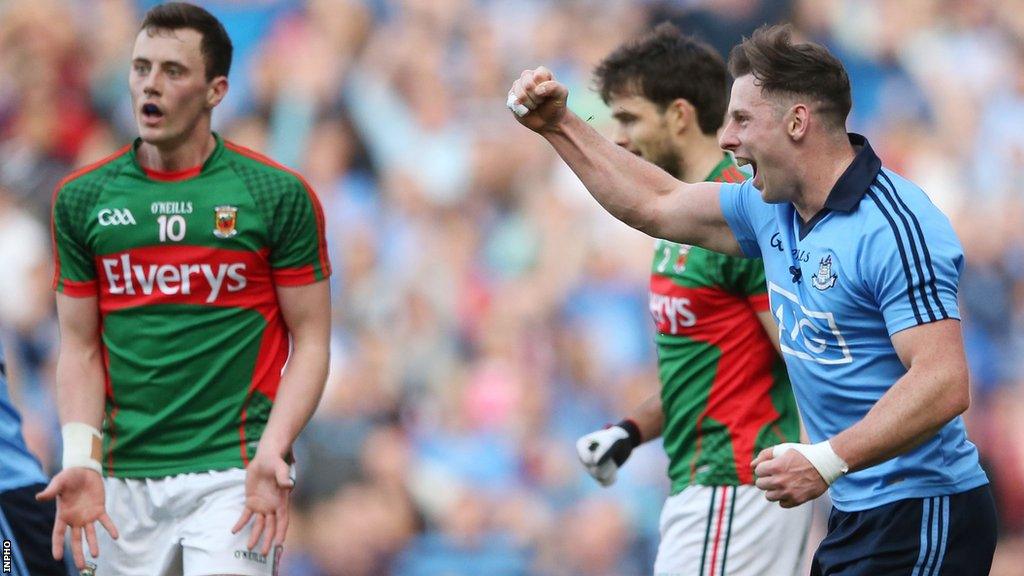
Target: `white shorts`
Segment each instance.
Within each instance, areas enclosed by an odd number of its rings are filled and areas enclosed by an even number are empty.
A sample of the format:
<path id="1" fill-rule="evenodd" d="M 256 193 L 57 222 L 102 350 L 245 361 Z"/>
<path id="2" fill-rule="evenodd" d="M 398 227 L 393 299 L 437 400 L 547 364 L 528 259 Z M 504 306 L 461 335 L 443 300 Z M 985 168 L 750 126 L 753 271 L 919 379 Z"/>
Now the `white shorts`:
<path id="1" fill-rule="evenodd" d="M 101 554 L 95 560 L 86 552 L 86 559 L 97 564 L 96 574 L 100 576 L 200 576 L 222 574 L 249 576 L 271 576 L 276 574 L 281 550 L 279 546 L 266 556 L 259 553 L 261 542 L 253 552 L 246 549 L 253 521 L 236 535 L 230 531 L 243 512 L 245 495 L 245 469 L 183 474 L 157 479 L 136 479 L 104 478 L 107 511 L 119 531 L 119 539 L 114 541 L 98 523 L 96 530 Z"/>
<path id="2" fill-rule="evenodd" d="M 660 523 L 661 540 L 654 569 L 655 576 L 792 576 L 806 574 L 804 567 L 805 548 L 812 515 L 812 506 L 807 504 L 791 509 L 783 509 L 776 503 L 767 501 L 763 492 L 754 486 L 691 486 L 665 500 Z"/>

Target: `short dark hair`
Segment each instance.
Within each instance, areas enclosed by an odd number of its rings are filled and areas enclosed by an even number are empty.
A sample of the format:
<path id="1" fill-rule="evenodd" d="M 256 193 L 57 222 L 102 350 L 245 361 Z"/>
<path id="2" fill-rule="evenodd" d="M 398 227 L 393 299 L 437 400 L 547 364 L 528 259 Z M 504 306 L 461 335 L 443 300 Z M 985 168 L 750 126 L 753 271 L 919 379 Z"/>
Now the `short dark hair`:
<path id="1" fill-rule="evenodd" d="M 192 29 L 198 32 L 202 38 L 200 48 L 203 55 L 206 69 L 206 77 L 208 81 L 218 76 L 227 76 L 230 70 L 233 52 L 232 42 L 221 22 L 204 8 L 184 2 L 168 2 L 154 7 L 147 12 L 139 30 L 146 30 L 151 33 L 155 30 L 167 30 Z"/>
<path id="2" fill-rule="evenodd" d="M 823 46 L 812 42 L 794 42 L 790 25 L 763 25 L 732 49 L 729 59 L 729 70 L 736 79 L 750 73 L 766 95 L 776 94 L 812 97 L 819 105 L 819 111 L 832 118 L 838 126 L 843 127 L 852 106 L 850 81 L 843 64 Z"/>
<path id="3" fill-rule="evenodd" d="M 650 32 L 620 46 L 601 62 L 595 70 L 595 80 L 602 99 L 608 103 L 614 94 L 635 94 L 648 99 L 664 110 L 672 101 L 682 98 L 691 103 L 697 111 L 698 124 L 704 134 L 714 134 L 723 123 L 728 100 L 728 76 L 723 58 L 707 44 L 683 34 L 672 24 L 664 22 Z"/>

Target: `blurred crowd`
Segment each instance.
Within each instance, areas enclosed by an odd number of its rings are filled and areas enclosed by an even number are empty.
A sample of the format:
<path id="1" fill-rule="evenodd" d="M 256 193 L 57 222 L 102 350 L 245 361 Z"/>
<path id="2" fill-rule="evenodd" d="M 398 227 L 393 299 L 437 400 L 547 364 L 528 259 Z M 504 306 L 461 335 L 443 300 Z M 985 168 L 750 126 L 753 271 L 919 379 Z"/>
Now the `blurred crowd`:
<path id="1" fill-rule="evenodd" d="M 866 134 L 888 166 L 921 184 L 954 222 L 968 254 L 961 285 L 961 309 L 974 389 L 968 424 L 997 492 L 1002 532 L 993 575 L 1019 574 L 1024 556 L 1024 206 L 1024 0 L 674 0 L 213 0 L 200 2 L 224 22 L 236 46 L 229 98 L 214 112 L 214 130 L 304 173 L 325 206 L 333 264 L 334 320 L 332 366 L 323 403 L 297 446 L 299 480 L 282 574 L 294 576 L 445 575 L 631 576 L 650 573 L 658 538 L 658 513 L 668 489 L 661 447 L 652 442 L 634 454 L 614 488 L 602 489 L 577 465 L 574 442 L 579 435 L 613 421 L 659 387 L 646 300 L 652 240 L 605 215 L 541 139 L 518 126 L 504 106 L 507 88 L 523 69 L 545 64 L 571 86 L 570 107 L 600 129 L 610 128 L 610 114 L 590 87 L 592 67 L 617 44 L 659 21 L 671 20 L 724 52 L 762 22 L 792 21 L 801 35 L 825 44 L 845 62 L 854 85 L 851 130 Z M 74 168 L 98 160 L 135 137 L 127 81 L 132 42 L 149 0 L 0 0 L 0 323 L 30 444 L 52 472 L 59 457 L 59 432 L 53 398 L 53 370 L 57 339 L 50 279 L 49 204 L 55 183 Z"/>

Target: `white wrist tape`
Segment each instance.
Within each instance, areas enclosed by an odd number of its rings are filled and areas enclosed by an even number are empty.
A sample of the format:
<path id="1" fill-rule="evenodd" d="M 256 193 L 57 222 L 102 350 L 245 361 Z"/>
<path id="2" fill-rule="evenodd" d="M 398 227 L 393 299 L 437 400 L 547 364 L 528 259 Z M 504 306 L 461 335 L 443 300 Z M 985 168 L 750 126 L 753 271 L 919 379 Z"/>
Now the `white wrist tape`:
<path id="1" fill-rule="evenodd" d="M 94 470 L 102 475 L 102 467 L 100 461 L 102 449 L 102 436 L 99 430 L 89 425 L 79 422 L 69 422 L 62 427 L 63 452 L 62 463 L 62 468 L 82 467 Z"/>
<path id="2" fill-rule="evenodd" d="M 804 456 L 814 467 L 829 486 L 838 478 L 849 471 L 849 465 L 834 452 L 828 440 L 815 444 L 785 443 L 773 446 L 773 457 L 778 457 L 790 450 L 795 450 Z"/>
<path id="3" fill-rule="evenodd" d="M 507 97 L 506 106 L 516 114 L 517 116 L 522 117 L 529 113 L 530 110 L 524 105 L 518 101 L 513 91 L 510 91 Z"/>

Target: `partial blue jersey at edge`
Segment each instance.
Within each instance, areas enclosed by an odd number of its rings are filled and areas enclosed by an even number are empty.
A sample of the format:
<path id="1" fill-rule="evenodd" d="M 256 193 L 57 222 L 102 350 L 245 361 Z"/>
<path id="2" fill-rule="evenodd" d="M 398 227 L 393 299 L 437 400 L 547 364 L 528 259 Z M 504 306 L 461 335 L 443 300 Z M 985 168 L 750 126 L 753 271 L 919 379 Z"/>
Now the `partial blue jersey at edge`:
<path id="1" fill-rule="evenodd" d="M 37 460 L 28 450 L 21 431 L 21 419 L 11 402 L 7 388 L 6 369 L 2 350 L 0 350 L 0 492 L 46 482 L 46 478 Z"/>
<path id="2" fill-rule="evenodd" d="M 745 255 L 764 259 L 771 309 L 779 326 L 780 342 L 795 393 L 810 439 L 816 443 L 832 437 L 859 421 L 906 371 L 892 344 L 891 336 L 908 328 L 945 319 L 958 319 L 957 286 L 964 262 L 962 248 L 948 220 L 916 185 L 883 167 L 864 137 L 851 134 L 851 142 L 860 148 L 854 162 L 833 188 L 822 212 L 805 225 L 790 203 L 766 204 L 750 179 L 741 184 L 722 184 L 720 195 L 722 210 Z M 845 511 L 865 510 L 902 499 L 956 494 L 987 483 L 975 446 L 968 440 L 962 419 L 957 417 L 921 446 L 887 462 L 845 476 L 834 483 L 830 492 L 836 508 Z"/>

